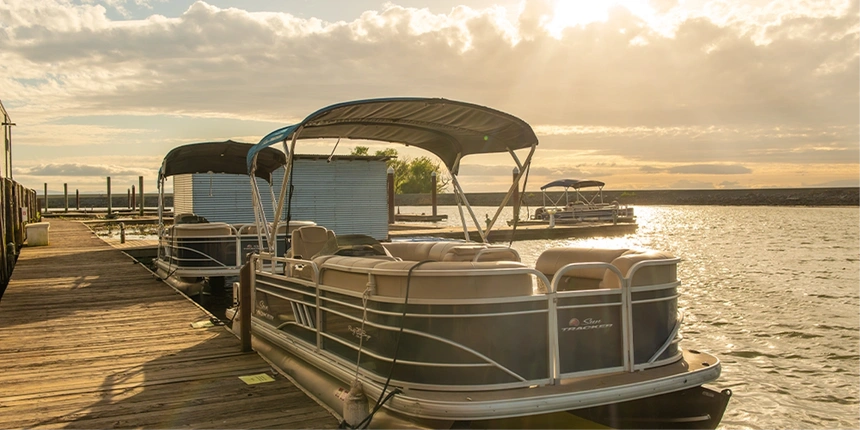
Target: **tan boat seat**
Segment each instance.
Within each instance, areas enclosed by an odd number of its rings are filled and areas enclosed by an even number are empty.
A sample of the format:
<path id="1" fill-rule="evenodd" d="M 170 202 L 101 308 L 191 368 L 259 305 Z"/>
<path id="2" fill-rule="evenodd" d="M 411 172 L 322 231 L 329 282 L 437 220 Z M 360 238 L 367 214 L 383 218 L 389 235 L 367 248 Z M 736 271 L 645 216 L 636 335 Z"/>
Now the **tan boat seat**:
<path id="1" fill-rule="evenodd" d="M 489 246 L 485 244 L 455 241 L 447 242 L 441 241 L 437 242 L 392 242 L 382 244 L 391 255 L 405 261 L 410 261 L 414 262 L 430 260 L 435 261 L 472 261 L 483 250 L 478 261 L 520 261 L 518 254 L 514 251 L 504 246 Z M 483 251 L 488 249 L 492 251 Z"/>
<path id="2" fill-rule="evenodd" d="M 306 226 L 312 226 L 317 225 L 311 221 L 290 221 L 289 228 L 290 233 L 299 228 Z M 256 235 L 258 230 L 256 224 L 250 224 L 244 226 L 239 230 L 239 234 L 244 235 L 248 234 L 252 234 Z M 288 232 L 287 224 L 283 223 L 278 223 L 277 234 L 284 234 Z"/>
<path id="3" fill-rule="evenodd" d="M 528 296 L 533 294 L 531 275 L 525 273 L 519 274 L 498 273 L 499 269 L 520 269 L 528 267 L 518 262 L 475 262 L 448 261 L 444 262 L 428 262 L 423 264 L 413 272 L 409 288 L 409 299 L 468 299 Z M 369 272 L 373 269 L 377 295 L 393 297 L 405 297 L 409 269 L 419 263 L 412 261 L 388 261 L 382 258 L 346 257 L 335 256 L 324 260 L 321 265 L 321 284 L 361 292 L 365 290 L 369 281 Z M 415 272 L 432 271 L 457 271 L 455 276 L 418 276 Z"/>
<path id="4" fill-rule="evenodd" d="M 463 246 L 456 246 L 449 249 L 442 257 L 442 261 L 520 261 L 519 254 L 512 249 L 505 246 L 465 245 Z"/>
<path id="5" fill-rule="evenodd" d="M 289 258 L 298 258 L 311 260 L 327 247 L 337 250 L 337 242 L 334 232 L 321 226 L 313 225 L 303 226 L 293 231 L 291 235 L 291 247 L 288 254 Z"/>
<path id="6" fill-rule="evenodd" d="M 568 264 L 595 262 L 610 263 L 630 250 L 626 249 L 576 248 L 552 248 L 543 252 L 538 258 L 535 265 L 536 270 L 540 271 L 551 281 L 557 271 Z M 607 268 L 587 268 L 568 271 L 559 282 L 559 291 L 595 289 L 600 288 L 605 276 L 615 276 L 611 273 L 607 274 Z"/>
<path id="7" fill-rule="evenodd" d="M 675 282 L 677 279 L 677 264 L 673 262 L 671 263 L 643 267 L 637 270 L 631 282 L 631 286 L 654 285 Z M 630 269 L 633 265 L 641 261 L 671 259 L 676 258 L 667 252 L 655 251 L 644 251 L 632 250 L 625 253 L 612 261 L 612 264 L 618 268 L 626 278 Z M 607 271 L 604 276 L 601 282 L 601 288 L 620 288 L 620 280 L 616 274 Z"/>
<path id="8" fill-rule="evenodd" d="M 221 222 L 213 222 L 211 223 L 187 224 L 178 224 L 173 226 L 173 232 L 174 237 L 202 237 L 225 236 L 233 235 L 233 230 L 229 224 Z"/>

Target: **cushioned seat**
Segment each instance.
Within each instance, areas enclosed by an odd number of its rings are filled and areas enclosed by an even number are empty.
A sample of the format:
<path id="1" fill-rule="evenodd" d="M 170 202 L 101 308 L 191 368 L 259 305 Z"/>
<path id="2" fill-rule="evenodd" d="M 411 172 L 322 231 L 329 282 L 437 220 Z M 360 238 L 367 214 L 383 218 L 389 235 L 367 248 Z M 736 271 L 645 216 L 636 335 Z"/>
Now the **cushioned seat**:
<path id="1" fill-rule="evenodd" d="M 291 235 L 291 246 L 288 257 L 310 260 L 319 254 L 326 248 L 331 248 L 331 254 L 337 249 L 337 242 L 334 232 L 321 226 L 312 225 L 301 227 L 293 231 Z"/>
<path id="2" fill-rule="evenodd" d="M 531 274 L 511 274 L 499 272 L 499 269 L 523 269 L 528 267 L 518 262 L 448 262 L 426 262 L 413 271 L 409 289 L 409 299 L 462 299 L 528 296 L 533 294 Z M 373 258 L 333 256 L 325 259 L 320 257 L 314 262 L 320 262 L 321 284 L 361 292 L 365 290 L 370 279 L 368 274 L 373 270 L 377 296 L 405 297 L 409 269 L 419 263 L 412 261 L 388 261 L 383 258 Z M 447 276 L 440 274 L 426 276 L 414 274 L 423 271 L 457 272 Z"/>
<path id="3" fill-rule="evenodd" d="M 519 261 L 519 256 L 515 251 L 503 246 L 489 246 L 485 244 L 454 241 L 432 242 L 395 242 L 385 243 L 384 246 L 390 254 L 405 261 L 424 261 L 428 260 L 435 261 L 472 261 L 480 253 L 479 261 Z"/>
<path id="4" fill-rule="evenodd" d="M 313 221 L 290 221 L 289 226 L 289 233 L 299 228 L 306 226 L 312 226 L 316 225 Z M 257 234 L 258 229 L 255 223 L 243 226 L 239 231 L 239 234 L 245 235 L 248 234 Z M 277 234 L 284 234 L 288 232 L 286 223 L 279 223 L 278 225 Z"/>
<path id="5" fill-rule="evenodd" d="M 178 224 L 173 227 L 172 234 L 176 237 L 203 237 L 224 236 L 233 235 L 233 230 L 229 224 L 221 222 L 214 222 L 212 223 L 188 224 Z"/>
<path id="6" fill-rule="evenodd" d="M 675 257 L 665 252 L 621 249 L 575 248 L 552 248 L 541 254 L 536 263 L 536 269 L 544 274 L 551 280 L 557 271 L 568 264 L 595 262 L 609 263 L 618 268 L 624 277 L 628 276 L 629 269 L 638 261 L 671 259 Z M 605 268 L 587 268 L 568 271 L 559 282 L 559 291 L 605 288 L 620 288 L 621 283 L 617 274 Z M 672 263 L 664 265 L 645 267 L 638 270 L 632 281 L 633 286 L 660 284 L 673 282 L 677 279 L 676 274 L 676 264 Z"/>
<path id="7" fill-rule="evenodd" d="M 670 263 L 653 266 L 646 266 L 638 269 L 631 281 L 631 286 L 654 285 L 675 282 L 677 279 L 677 263 Z M 612 264 L 618 268 L 625 277 L 629 276 L 629 270 L 635 264 L 642 261 L 672 259 L 675 257 L 665 252 L 657 251 L 641 251 L 631 250 L 613 260 Z M 620 281 L 617 275 L 608 271 L 606 272 L 601 282 L 601 288 L 620 288 Z"/>
<path id="8" fill-rule="evenodd" d="M 558 270 L 569 264 L 595 262 L 609 263 L 630 250 L 626 249 L 576 248 L 552 248 L 543 252 L 538 258 L 535 265 L 536 270 L 540 271 L 551 281 Z M 575 269 L 566 273 L 559 282 L 558 291 L 595 289 L 601 288 L 600 284 L 607 272 L 606 268 L 589 268 L 585 269 Z M 610 272 L 609 276 L 613 276 Z"/>

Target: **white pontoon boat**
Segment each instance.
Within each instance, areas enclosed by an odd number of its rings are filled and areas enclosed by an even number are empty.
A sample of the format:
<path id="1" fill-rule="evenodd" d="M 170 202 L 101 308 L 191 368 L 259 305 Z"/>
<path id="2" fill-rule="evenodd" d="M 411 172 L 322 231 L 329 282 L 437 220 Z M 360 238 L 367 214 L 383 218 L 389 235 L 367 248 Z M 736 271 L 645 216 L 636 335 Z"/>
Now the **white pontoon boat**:
<path id="1" fill-rule="evenodd" d="M 167 178 L 177 175 L 198 173 L 247 175 L 246 156 L 252 144 L 226 141 L 189 144 L 174 148 L 164 158 L 158 177 L 159 202 L 158 207 L 158 231 L 159 241 L 157 257 L 153 262 L 155 271 L 160 278 L 190 297 L 196 297 L 209 287 L 224 289 L 226 277 L 237 277 L 248 253 L 267 245 L 259 241 L 255 224 L 248 225 L 212 222 L 205 217 L 190 213 L 175 214 L 172 225 L 167 226 L 164 215 L 164 184 Z M 286 159 L 283 152 L 270 148 L 258 155 L 257 175 L 271 184 L 273 171 L 284 166 Z M 278 229 L 277 254 L 283 256 L 288 244 L 286 223 Z M 315 223 L 295 221 L 290 225 L 294 228 Z M 270 193 L 274 202 L 274 194 L 270 187 Z"/>
<path id="2" fill-rule="evenodd" d="M 621 205 L 616 201 L 604 203 L 602 190 L 605 185 L 603 181 L 591 180 L 561 179 L 546 184 L 541 187 L 543 206 L 536 209 L 532 220 L 549 221 L 551 216 L 559 223 L 571 222 L 594 221 L 635 222 L 634 209 L 626 205 Z M 551 193 L 558 188 L 563 188 L 561 194 L 553 198 Z M 587 192 L 593 188 L 595 192 Z"/>
<path id="3" fill-rule="evenodd" d="M 341 238 L 321 225 L 296 229 L 286 258 L 263 251 L 252 256 L 248 283 L 239 288 L 250 288 L 249 319 L 254 349 L 352 427 L 508 428 L 570 426 L 632 428 L 714 428 L 719 423 L 731 394 L 702 386 L 717 379 L 722 366 L 717 356 L 680 346 L 678 258 L 662 252 L 621 249 L 552 248 L 542 252 L 533 268 L 522 263 L 511 248 L 480 243 L 428 241 L 380 243 L 368 237 Z M 299 123 L 268 134 L 248 155 L 252 182 L 260 166 L 258 153 L 278 142 L 292 156 L 298 139 L 337 138 L 401 143 L 431 151 L 449 169 L 468 241 L 467 218 L 484 239 L 527 172 L 538 141 L 530 126 L 514 116 L 482 106 L 442 99 L 392 98 L 343 102 L 318 110 Z M 485 230 L 472 210 L 456 176 L 464 156 L 508 152 L 521 172 Z M 282 191 L 278 206 L 291 204 Z M 261 204 L 257 204 L 258 218 L 266 223 Z M 523 162 L 515 152 L 528 151 Z"/>

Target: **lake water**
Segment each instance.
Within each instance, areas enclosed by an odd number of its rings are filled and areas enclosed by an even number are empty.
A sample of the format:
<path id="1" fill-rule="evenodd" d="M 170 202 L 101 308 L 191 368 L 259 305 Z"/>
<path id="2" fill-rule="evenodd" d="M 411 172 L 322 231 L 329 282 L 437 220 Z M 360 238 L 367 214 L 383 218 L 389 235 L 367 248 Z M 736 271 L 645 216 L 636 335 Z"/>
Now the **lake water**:
<path id="1" fill-rule="evenodd" d="M 669 252 L 683 259 L 679 266 L 680 304 L 685 313 L 682 348 L 707 350 L 722 359 L 722 377 L 710 386 L 734 391 L 720 428 L 729 429 L 860 428 L 860 266 L 860 211 L 856 208 L 670 206 L 636 206 L 639 228 L 635 234 L 610 238 L 513 242 L 525 263 L 532 264 L 544 249 L 559 246 L 589 246 L 650 248 Z M 449 214 L 448 225 L 459 225 L 455 207 L 439 207 L 439 214 Z M 400 207 L 402 213 L 430 213 L 428 207 Z M 495 208 L 475 208 L 480 221 Z M 499 219 L 511 219 L 509 211 Z"/>
<path id="2" fill-rule="evenodd" d="M 723 360 L 722 377 L 710 386 L 718 390 L 729 388 L 734 393 L 719 429 L 805 429 L 860 428 L 860 256 L 860 210 L 855 208 L 672 206 L 636 206 L 639 229 L 633 234 L 615 237 L 562 240 L 512 242 L 526 264 L 532 265 L 543 250 L 559 246 L 584 246 L 646 248 L 667 251 L 683 259 L 679 267 L 680 305 L 685 314 L 682 347 L 709 351 Z M 439 213 L 450 216 L 445 225 L 459 225 L 456 207 L 439 207 Z M 430 213 L 430 207 L 399 207 L 402 213 Z M 477 218 L 483 222 L 485 214 L 492 216 L 495 208 L 477 207 Z M 510 209 L 500 217 L 501 223 L 511 218 Z"/>

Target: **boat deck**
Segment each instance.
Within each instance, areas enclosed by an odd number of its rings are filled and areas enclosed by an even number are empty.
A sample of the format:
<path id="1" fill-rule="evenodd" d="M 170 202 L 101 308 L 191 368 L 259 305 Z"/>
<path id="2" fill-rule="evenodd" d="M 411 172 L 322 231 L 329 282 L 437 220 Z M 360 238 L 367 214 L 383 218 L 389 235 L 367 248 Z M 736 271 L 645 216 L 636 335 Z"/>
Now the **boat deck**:
<path id="1" fill-rule="evenodd" d="M 242 353 L 240 341 L 223 326 L 193 328 L 192 323 L 210 321 L 210 313 L 151 275 L 147 269 L 98 238 L 79 221 L 50 219 L 49 246 L 23 248 L 0 305 L 0 349 L 4 371 L 0 373 L 0 411 L 0 428 L 337 428 L 336 418 L 280 374 L 273 373 L 270 365 L 255 353 Z M 266 377 L 274 377 L 272 382 L 248 384 L 239 377 L 252 376 L 252 381 Z"/>

